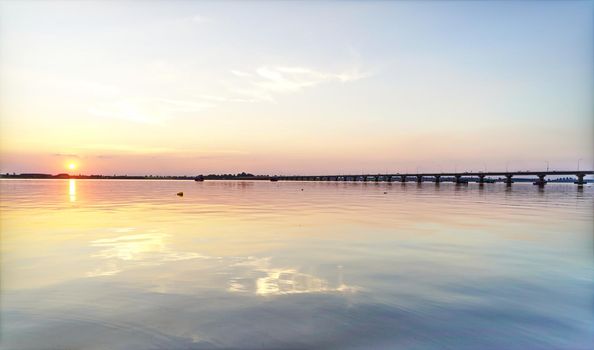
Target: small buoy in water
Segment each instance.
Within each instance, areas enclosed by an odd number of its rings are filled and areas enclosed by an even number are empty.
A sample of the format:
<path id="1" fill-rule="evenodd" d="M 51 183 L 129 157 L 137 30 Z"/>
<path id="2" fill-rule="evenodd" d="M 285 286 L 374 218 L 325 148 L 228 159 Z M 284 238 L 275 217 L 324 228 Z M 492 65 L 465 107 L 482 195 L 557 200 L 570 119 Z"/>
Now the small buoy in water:
<path id="1" fill-rule="evenodd" d="M 387 192 L 384 192 L 382 193 L 387 194 Z"/>
<path id="2" fill-rule="evenodd" d="M 181 196 L 180 197 L 184 195 L 184 193 L 183 192 L 179 192 L 178 191 L 177 196 Z"/>
<path id="3" fill-rule="evenodd" d="M 305 190 L 303 189 L 302 187 L 301 191 Z"/>

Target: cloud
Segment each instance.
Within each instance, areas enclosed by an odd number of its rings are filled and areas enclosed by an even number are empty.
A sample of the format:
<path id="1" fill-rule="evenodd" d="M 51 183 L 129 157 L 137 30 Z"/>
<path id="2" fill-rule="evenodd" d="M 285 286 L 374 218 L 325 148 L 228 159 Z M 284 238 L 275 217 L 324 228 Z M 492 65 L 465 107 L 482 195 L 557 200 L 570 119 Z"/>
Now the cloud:
<path id="1" fill-rule="evenodd" d="M 56 153 L 51 156 L 57 157 L 74 158 L 79 158 L 79 155 L 75 154 L 68 154 Z"/>
<path id="2" fill-rule="evenodd" d="M 239 79 L 239 86 L 229 88 L 230 92 L 243 96 L 247 96 L 249 100 L 266 101 L 274 101 L 274 95 L 299 92 L 305 89 L 317 86 L 326 83 L 344 83 L 359 80 L 369 76 L 369 74 L 361 72 L 359 69 L 353 69 L 336 73 L 332 72 L 325 72 L 305 67 L 297 66 L 277 66 L 273 67 L 265 66 L 260 66 L 252 73 L 235 70 L 230 71 Z"/>
<path id="3" fill-rule="evenodd" d="M 99 104 L 88 108 L 87 112 L 94 116 L 144 124 L 160 124 L 166 119 L 181 113 L 198 113 L 225 103 L 239 103 L 276 102 L 275 97 L 281 94 L 297 93 L 324 84 L 352 82 L 369 76 L 358 69 L 336 72 L 327 72 L 301 66 L 261 66 L 251 70 L 231 70 L 232 79 L 221 81 L 224 89 L 216 94 L 201 94 L 190 96 L 178 96 L 182 98 L 162 98 L 158 96 L 128 97 L 121 95 L 119 89 L 115 88 L 111 89 L 97 84 L 86 84 L 86 87 L 107 93 L 117 94 L 112 102 Z M 180 77 L 184 75 L 176 65 L 163 61 L 153 61 L 146 65 L 147 75 L 160 84 L 167 82 L 175 82 Z M 210 91 L 217 91 L 212 86 Z"/>

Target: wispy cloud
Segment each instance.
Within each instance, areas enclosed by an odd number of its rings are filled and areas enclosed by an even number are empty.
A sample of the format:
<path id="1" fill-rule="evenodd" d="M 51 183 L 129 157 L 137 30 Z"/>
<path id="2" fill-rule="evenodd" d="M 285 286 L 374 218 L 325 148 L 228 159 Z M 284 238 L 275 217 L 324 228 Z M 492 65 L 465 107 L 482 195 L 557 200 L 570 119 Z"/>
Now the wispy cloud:
<path id="1" fill-rule="evenodd" d="M 155 147 L 143 146 L 120 144 L 85 144 L 78 147 L 81 151 L 89 151 L 114 152 L 110 154 L 101 154 L 100 156 L 104 158 L 107 157 L 113 157 L 119 154 L 168 154 L 166 153 L 174 154 L 180 150 L 176 148 L 162 147 Z"/>
<path id="2" fill-rule="evenodd" d="M 276 96 L 283 94 L 297 93 L 324 84 L 342 84 L 360 80 L 370 75 L 362 72 L 358 68 L 336 72 L 323 71 L 302 66 L 262 66 L 249 70 L 229 70 L 232 77 L 220 81 L 222 88 L 210 85 L 209 90 L 216 93 L 191 93 L 185 92 L 176 94 L 175 85 L 184 74 L 180 70 L 177 66 L 165 61 L 154 61 L 145 65 L 147 76 L 151 77 L 148 84 L 173 84 L 168 97 L 164 98 L 150 93 L 140 98 L 133 96 L 126 96 L 125 91 L 107 86 L 89 83 L 84 87 L 113 94 L 112 101 L 94 105 L 87 109 L 88 113 L 94 116 L 145 124 L 162 124 L 165 120 L 180 114 L 199 113 L 211 108 L 230 103 L 239 103 L 276 102 Z"/>
<path id="3" fill-rule="evenodd" d="M 369 73 L 364 73 L 357 69 L 339 72 L 326 72 L 310 68 L 299 66 L 260 66 L 252 72 L 248 72 L 233 70 L 230 72 L 239 80 L 237 86 L 233 86 L 229 88 L 230 92 L 243 96 L 247 96 L 249 100 L 268 101 L 274 101 L 274 94 L 281 94 L 299 92 L 307 88 L 311 88 L 326 83 L 345 83 L 355 81 L 369 76 Z"/>
<path id="4" fill-rule="evenodd" d="M 56 157 L 73 158 L 79 158 L 79 155 L 75 154 L 68 154 L 58 153 L 54 153 L 53 156 Z"/>

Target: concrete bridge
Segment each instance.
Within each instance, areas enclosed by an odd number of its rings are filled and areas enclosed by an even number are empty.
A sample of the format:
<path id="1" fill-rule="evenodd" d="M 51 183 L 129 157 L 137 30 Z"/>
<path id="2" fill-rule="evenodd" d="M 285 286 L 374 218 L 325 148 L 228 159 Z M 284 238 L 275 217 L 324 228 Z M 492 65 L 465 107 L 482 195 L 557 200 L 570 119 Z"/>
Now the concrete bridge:
<path id="1" fill-rule="evenodd" d="M 547 182 L 546 176 L 576 176 L 575 184 L 582 186 L 586 183 L 584 179 L 585 175 L 593 175 L 594 171 L 570 170 L 566 171 L 518 171 L 512 172 L 508 171 L 500 172 L 464 172 L 420 173 L 370 174 L 350 175 L 346 174 L 338 175 L 321 175 L 299 176 L 275 176 L 270 178 L 271 181 L 348 181 L 371 182 L 398 182 L 405 183 L 409 181 L 413 181 L 418 183 L 427 182 L 433 182 L 437 184 L 443 181 L 448 181 L 458 184 L 465 184 L 472 180 L 482 185 L 486 183 L 503 182 L 510 186 L 514 182 L 512 177 L 527 176 L 535 177 L 533 184 L 543 187 Z M 497 177 L 500 179 L 494 179 L 491 177 Z"/>

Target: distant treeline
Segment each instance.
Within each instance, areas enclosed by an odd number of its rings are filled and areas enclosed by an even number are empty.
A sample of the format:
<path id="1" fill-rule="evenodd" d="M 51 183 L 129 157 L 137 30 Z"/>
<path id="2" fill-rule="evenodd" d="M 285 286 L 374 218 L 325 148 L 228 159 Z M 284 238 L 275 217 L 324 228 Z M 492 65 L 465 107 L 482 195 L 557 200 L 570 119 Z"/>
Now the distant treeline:
<path id="1" fill-rule="evenodd" d="M 242 172 L 241 173 L 235 174 L 209 174 L 202 177 L 206 180 L 240 180 L 245 179 L 256 180 L 260 179 L 262 180 L 266 180 L 270 179 L 270 175 L 255 175 L 250 173 Z"/>
<path id="2" fill-rule="evenodd" d="M 191 180 L 195 179 L 195 176 L 168 176 L 138 175 L 73 175 L 64 173 L 55 175 L 50 174 L 34 173 L 11 174 L 5 173 L 7 174 L 0 174 L 0 178 L 10 178 L 33 179 L 170 179 L 187 180 Z"/>
<path id="3" fill-rule="evenodd" d="M 19 174 L 13 173 L 0 174 L 0 178 L 40 179 L 147 179 L 180 180 L 193 180 L 198 178 L 202 179 L 215 180 L 267 180 L 271 177 L 267 175 L 256 175 L 249 173 L 244 172 L 236 174 L 216 174 L 187 176 L 170 176 L 148 175 L 77 175 L 63 173 L 55 175 L 40 173 L 23 173 Z"/>

